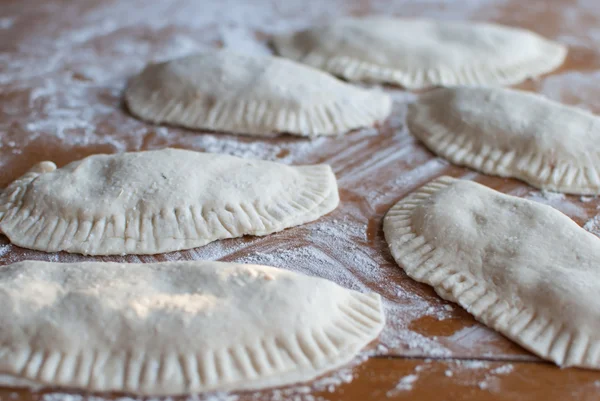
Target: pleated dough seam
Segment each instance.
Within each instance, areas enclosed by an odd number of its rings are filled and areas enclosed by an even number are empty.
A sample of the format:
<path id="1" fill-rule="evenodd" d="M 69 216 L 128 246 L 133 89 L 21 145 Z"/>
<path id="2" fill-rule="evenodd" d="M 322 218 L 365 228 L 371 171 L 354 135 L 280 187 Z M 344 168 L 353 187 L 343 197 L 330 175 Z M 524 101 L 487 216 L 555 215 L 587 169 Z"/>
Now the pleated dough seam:
<path id="1" fill-rule="evenodd" d="M 595 340 L 580 332 L 573 332 L 567 329 L 568 325 L 555 318 L 546 316 L 518 300 L 519 305 L 512 303 L 510 299 L 505 299 L 487 287 L 486 283 L 473 276 L 467 271 L 462 271 L 444 262 L 443 251 L 430 244 L 414 230 L 410 219 L 400 218 L 405 212 L 411 215 L 421 202 L 406 204 L 401 201 L 390 209 L 384 220 L 384 227 L 396 224 L 392 230 L 384 230 L 391 251 L 394 257 L 410 277 L 418 281 L 433 286 L 435 291 L 444 298 L 457 303 L 484 324 L 507 336 L 512 336 L 511 340 L 537 354 L 548 354 L 550 359 L 560 366 L 569 366 L 573 365 L 594 367 L 600 363 L 600 351 L 595 355 L 585 352 L 576 352 L 574 342 L 570 340 L 575 336 L 585 337 L 586 343 L 594 342 L 600 344 L 600 339 Z M 415 196 L 425 196 L 425 200 L 458 180 L 450 177 L 440 177 L 409 195 L 405 200 L 410 200 Z M 437 255 L 438 265 L 432 268 L 424 263 L 419 263 L 421 255 L 415 254 L 425 244 L 431 248 L 428 253 Z M 539 335 L 535 330 L 540 326 L 545 326 L 544 332 L 552 330 L 557 332 L 542 341 L 534 341 Z M 405 235 L 399 239 L 394 237 L 397 228 L 410 228 L 410 235 Z M 567 337 L 569 341 L 554 344 L 560 337 Z M 447 279 L 447 289 L 439 285 Z M 503 307 L 497 300 L 502 300 L 507 307 Z M 437 272 L 437 276 L 432 280 L 432 274 Z M 472 311 L 477 304 L 478 311 Z M 531 316 L 528 320 L 522 316 Z M 514 331 L 515 326 L 520 330 Z"/>
<path id="2" fill-rule="evenodd" d="M 40 174 L 29 174 L 11 184 L 0 196 L 0 210 L 4 210 L 0 224 L 10 226 L 12 230 L 21 230 L 20 225 L 26 225 L 22 229 L 39 229 L 35 224 L 28 226 L 31 219 L 41 221 L 44 215 L 43 223 L 34 237 L 27 237 L 28 241 L 14 243 L 37 249 L 62 250 L 73 241 L 81 243 L 84 252 L 93 254 L 95 249 L 108 241 L 121 241 L 127 252 L 144 253 L 147 249 L 156 248 L 158 252 L 169 251 L 169 241 L 185 241 L 200 246 L 219 239 L 236 237 L 248 234 L 260 236 L 279 231 L 309 221 L 321 215 L 321 211 L 330 212 L 337 206 L 339 199 L 335 177 L 323 166 L 297 166 L 303 181 L 298 192 L 293 194 L 283 193 L 274 198 L 281 202 L 305 204 L 312 200 L 311 207 L 305 208 L 303 212 L 294 207 L 280 208 L 282 217 L 266 215 L 266 209 L 252 205 L 254 212 L 261 220 L 261 226 L 249 229 L 242 224 L 247 213 L 238 204 L 234 210 L 236 217 L 224 207 L 219 210 L 202 210 L 198 213 L 194 213 L 194 205 L 183 207 L 168 207 L 154 214 L 127 211 L 125 216 L 115 215 L 82 220 L 77 217 L 66 217 L 46 215 L 42 209 L 38 212 L 29 208 L 23 213 L 25 206 L 23 199 L 31 183 Z M 154 228 L 159 220 L 170 226 L 171 235 L 166 234 L 164 230 L 158 234 Z M 147 227 L 147 232 L 137 232 L 135 237 L 127 230 L 128 226 L 134 230 L 140 227 Z M 99 220 L 105 221 L 101 232 L 94 232 L 95 222 Z M 78 220 L 77 229 L 67 238 L 73 219 Z M 177 217 L 177 209 L 186 216 L 184 225 Z M 197 233 L 196 238 L 172 234 L 176 233 Z M 204 213 L 214 212 L 214 219 Z M 199 233 L 207 233 L 203 238 Z"/>
<path id="3" fill-rule="evenodd" d="M 477 138 L 471 138 L 468 134 L 470 127 L 457 118 L 450 117 L 445 121 L 438 121 L 431 114 L 416 110 L 417 105 L 411 105 L 407 123 L 409 131 L 431 150 L 455 164 L 470 167 L 481 171 L 487 174 L 503 177 L 513 177 L 526 182 L 536 187 L 568 193 L 591 195 L 597 194 L 600 190 L 600 172 L 596 166 L 577 166 L 572 163 L 562 160 L 557 161 L 553 164 L 545 163 L 545 155 L 531 151 L 517 154 L 517 150 L 504 150 L 497 148 L 493 148 L 486 144 L 480 144 L 479 151 L 485 145 L 490 148 L 484 154 L 473 150 L 478 148 L 477 143 Z M 530 161 L 538 157 L 542 160 L 538 167 L 530 165 Z"/>
<path id="4" fill-rule="evenodd" d="M 143 350 L 121 350 L 113 352 L 87 349 L 69 353 L 32 347 L 8 348 L 0 347 L 0 364 L 7 365 L 2 359 L 11 359 L 20 361 L 14 366 L 14 370 L 6 373 L 49 385 L 72 386 L 99 391 L 111 389 L 115 382 L 126 391 L 137 393 L 155 393 L 156 389 L 177 386 L 181 393 L 193 391 L 208 391 L 224 383 L 240 389 L 240 381 L 252 385 L 259 381 L 275 382 L 278 376 L 306 370 L 322 374 L 332 362 L 338 366 L 350 361 L 347 355 L 352 356 L 365 339 L 372 337 L 381 330 L 384 324 L 383 309 L 380 296 L 376 294 L 349 293 L 345 308 L 352 313 L 340 311 L 320 333 L 319 328 L 302 327 L 295 331 L 293 338 L 276 337 L 263 339 L 252 345 L 241 345 L 219 350 L 209 350 L 192 354 L 185 352 L 168 352 L 158 355 L 151 355 Z M 342 341 L 336 347 L 327 339 L 332 336 Z M 342 338 L 338 337 L 340 326 L 347 327 Z M 267 347 L 269 343 L 280 344 L 284 347 Z M 157 372 L 156 376 L 148 374 L 153 371 Z M 106 371 L 113 374 L 105 377 Z M 163 386 L 159 386 L 163 382 L 169 382 Z"/>
<path id="5" fill-rule="evenodd" d="M 534 58 L 521 60 L 505 66 L 483 65 L 465 65 L 457 69 L 444 66 L 429 69 L 411 68 L 406 69 L 387 67 L 347 56 L 330 57 L 315 51 L 302 56 L 296 52 L 290 53 L 292 57 L 315 67 L 330 71 L 335 75 L 341 76 L 351 80 L 382 80 L 386 82 L 395 83 L 410 89 L 415 89 L 440 85 L 477 85 L 495 83 L 499 85 L 509 85 L 521 82 L 534 74 L 541 75 L 554 70 L 563 63 L 567 52 L 563 46 L 548 43 Z M 544 51 L 553 47 L 553 51 Z M 481 78 L 486 75 L 488 79 Z M 431 77 L 438 74 L 437 78 Z M 285 55 L 285 51 L 279 51 Z"/>
<path id="6" fill-rule="evenodd" d="M 306 107 L 296 106 L 296 109 L 273 102 L 252 100 L 233 100 L 217 101 L 207 109 L 204 102 L 192 99 L 172 100 L 164 102 L 159 91 L 155 102 L 148 102 L 144 99 L 139 99 L 132 94 L 134 90 L 128 91 L 130 98 L 128 102 L 130 111 L 139 117 L 157 123 L 171 123 L 193 129 L 202 129 L 233 132 L 240 134 L 272 136 L 282 133 L 293 133 L 305 136 L 324 135 L 338 135 L 347 131 L 371 125 L 375 122 L 385 120 L 391 111 L 391 99 L 385 94 L 374 91 L 344 99 L 351 102 L 341 107 L 339 103 L 312 105 Z M 177 110 L 183 118 L 172 118 L 173 110 Z M 345 110 L 348 106 L 352 110 Z"/>

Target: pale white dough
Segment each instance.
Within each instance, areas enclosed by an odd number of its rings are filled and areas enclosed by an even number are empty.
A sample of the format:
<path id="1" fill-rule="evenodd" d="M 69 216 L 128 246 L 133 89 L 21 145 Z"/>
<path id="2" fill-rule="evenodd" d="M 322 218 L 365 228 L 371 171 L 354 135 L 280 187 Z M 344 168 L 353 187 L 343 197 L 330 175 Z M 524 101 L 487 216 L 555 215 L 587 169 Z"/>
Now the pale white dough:
<path id="1" fill-rule="evenodd" d="M 256 389 L 310 380 L 352 360 L 362 348 L 377 337 L 385 322 L 380 296 L 374 293 L 364 294 L 343 288 L 330 281 L 264 266 L 198 261 L 134 264 L 80 262 L 69 264 L 26 261 L 0 268 L 0 322 L 0 373 L 12 375 L 46 385 L 97 391 L 115 391 L 149 395 L 171 395 L 212 391 Z"/>
<path id="2" fill-rule="evenodd" d="M 229 51 L 211 51 L 206 53 L 148 66 L 137 76 L 131 80 L 125 92 L 125 99 L 131 112 L 141 119 L 156 123 L 167 123 L 193 128 L 265 136 L 286 133 L 304 136 L 334 135 L 358 128 L 372 125 L 387 118 L 391 110 L 391 98 L 382 92 L 362 89 L 342 82 L 326 73 L 292 61 L 266 55 L 253 55 L 239 54 Z"/>
<path id="3" fill-rule="evenodd" d="M 412 279 L 431 285 L 442 298 L 459 304 L 480 321 L 543 358 L 562 366 L 575 366 L 600 369 L 600 334 L 598 330 L 600 278 L 600 239 L 581 228 L 565 215 L 551 207 L 531 201 L 502 194 L 477 183 L 442 177 L 426 185 L 393 206 L 384 219 L 384 233 L 393 257 Z"/>
<path id="4" fill-rule="evenodd" d="M 563 63 L 567 52 L 566 47 L 526 30 L 486 23 L 408 19 L 375 16 L 366 18 L 344 18 L 300 32 L 275 37 L 274 44 L 279 54 L 324 70 L 349 80 L 398 84 L 410 89 L 420 89 L 434 86 L 465 85 L 511 85 L 554 70 Z"/>
<path id="5" fill-rule="evenodd" d="M 470 167 L 488 174 L 518 178 L 538 188 L 574 194 L 600 194 L 600 118 L 586 111 L 554 102 L 532 93 L 507 89 L 457 87 L 438 89 L 421 95 L 416 103 L 409 106 L 407 121 L 409 131 L 423 142 L 430 149 L 453 163 Z"/>
<path id="6" fill-rule="evenodd" d="M 51 252 L 62 251 L 94 255 L 129 254 L 152 254 L 198 247 L 218 239 L 239 237 L 245 235 L 265 235 L 314 220 L 336 208 L 339 198 L 335 176 L 328 165 L 287 166 L 279 163 L 177 149 L 90 156 L 59 169 L 51 162 L 40 163 L 0 193 L 0 231 L 15 244 L 23 247 Z"/>

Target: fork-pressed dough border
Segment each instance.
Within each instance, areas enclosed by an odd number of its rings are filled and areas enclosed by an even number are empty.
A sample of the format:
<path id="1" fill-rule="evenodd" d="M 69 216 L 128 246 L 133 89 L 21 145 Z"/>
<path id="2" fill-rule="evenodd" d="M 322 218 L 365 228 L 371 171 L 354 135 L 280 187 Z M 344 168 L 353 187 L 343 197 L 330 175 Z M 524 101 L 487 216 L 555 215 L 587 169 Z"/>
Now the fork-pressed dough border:
<path id="1" fill-rule="evenodd" d="M 417 234 L 412 226 L 412 217 L 413 211 L 437 192 L 446 188 L 459 180 L 449 177 L 441 177 L 425 185 L 394 205 L 386 215 L 384 221 L 384 233 L 394 259 L 406 272 L 414 280 L 431 285 L 442 298 L 459 304 L 479 321 L 499 332 L 534 353 L 552 361 L 561 366 L 574 366 L 596 368 L 600 365 L 600 341 L 575 330 L 570 330 L 567 322 L 556 316 L 552 317 L 543 315 L 530 306 L 522 303 L 515 296 L 511 299 L 501 299 L 492 290 L 488 289 L 485 282 L 474 277 L 469 272 L 452 265 L 452 258 L 444 255 L 444 251 L 427 242 L 424 237 Z"/>
<path id="2" fill-rule="evenodd" d="M 282 56 L 296 60 L 352 81 L 380 82 L 396 84 L 409 89 L 424 89 L 436 86 L 477 85 L 493 86 L 498 85 L 506 86 L 520 83 L 528 78 L 549 73 L 563 64 L 567 54 L 567 49 L 560 45 L 552 43 L 544 43 L 543 47 L 535 57 L 503 66 L 467 64 L 458 70 L 443 66 L 428 69 L 418 68 L 393 68 L 346 56 L 331 57 L 315 51 L 304 54 L 289 43 L 292 37 L 279 37 L 274 42 L 278 52 Z"/>
<path id="3" fill-rule="evenodd" d="M 574 165 L 570 162 L 563 160 L 557 160 L 550 162 L 548 155 L 518 148 L 510 151 L 494 148 L 483 143 L 477 144 L 477 138 L 468 134 L 474 129 L 463 122 L 460 117 L 449 112 L 441 113 L 430 113 L 427 107 L 411 103 L 407 117 L 408 130 L 434 152 L 455 164 L 470 167 L 487 174 L 505 177 L 512 177 L 520 179 L 538 188 L 573 194 L 591 195 L 600 193 L 600 172 L 596 166 L 587 167 Z"/>
<path id="4" fill-rule="evenodd" d="M 160 213 L 144 215 L 140 210 L 128 211 L 123 215 L 103 216 L 90 220 L 80 216 L 68 219 L 55 214 L 50 215 L 42 208 L 25 203 L 24 198 L 30 185 L 39 175 L 57 168 L 53 163 L 45 162 L 36 166 L 29 172 L 14 182 L 0 194 L 0 230 L 18 246 L 47 251 L 64 251 L 88 254 L 106 254 L 98 251 L 107 247 L 111 249 L 123 249 L 123 253 L 151 254 L 198 247 L 219 239 L 239 237 L 248 234 L 262 236 L 314 220 L 336 208 L 339 202 L 339 197 L 335 177 L 328 166 L 323 165 L 295 167 L 305 179 L 297 194 L 281 194 L 274 205 L 266 204 L 256 201 L 224 206 L 218 209 L 205 210 L 195 205 L 165 207 Z M 164 236 L 164 230 L 159 234 L 154 227 L 165 221 L 171 231 L 180 234 L 176 236 Z M 21 233 L 20 240 L 13 236 L 14 231 Z"/>
<path id="5" fill-rule="evenodd" d="M 11 348 L 8 344 L 0 345 L 0 372 L 28 379 L 40 384 L 80 388 L 95 391 L 122 391 L 141 394 L 172 395 L 217 390 L 249 390 L 310 380 L 328 371 L 348 363 L 363 347 L 376 338 L 385 323 L 380 295 L 351 292 L 339 306 L 339 314 L 335 316 L 327 327 L 302 327 L 290 338 L 262 338 L 253 343 L 225 349 L 209 350 L 192 353 L 171 352 L 155 354 L 151 351 L 143 352 L 124 351 L 116 352 L 85 349 L 67 353 L 53 350 L 27 347 Z"/>
<path id="6" fill-rule="evenodd" d="M 216 131 L 223 131 L 249 135 L 272 136 L 282 133 L 291 133 L 303 136 L 330 135 L 339 135 L 351 130 L 369 126 L 386 119 L 390 114 L 392 103 L 391 98 L 383 93 L 373 91 L 355 96 L 351 96 L 330 104 L 315 104 L 308 107 L 298 107 L 297 111 L 287 105 L 273 101 L 236 99 L 223 101 L 219 100 L 209 107 L 200 99 L 185 99 L 171 98 L 159 91 L 148 93 L 144 90 L 136 90 L 136 86 L 143 85 L 134 80 L 124 95 L 131 112 L 140 118 L 157 123 L 168 123 L 194 129 L 206 129 Z M 362 90 L 356 87 L 356 91 Z"/>

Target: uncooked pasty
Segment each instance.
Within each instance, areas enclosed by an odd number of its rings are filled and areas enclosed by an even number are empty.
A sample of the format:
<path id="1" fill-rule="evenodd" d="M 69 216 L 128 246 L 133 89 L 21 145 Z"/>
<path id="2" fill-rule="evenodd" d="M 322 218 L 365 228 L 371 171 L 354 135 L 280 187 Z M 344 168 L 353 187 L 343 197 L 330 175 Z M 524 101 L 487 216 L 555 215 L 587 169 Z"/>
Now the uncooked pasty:
<path id="1" fill-rule="evenodd" d="M 442 298 L 458 303 L 477 319 L 543 358 L 562 366 L 575 366 L 600 369 L 600 334 L 598 330 L 598 293 L 600 289 L 600 239 L 581 228 L 569 218 L 551 207 L 531 201 L 503 194 L 473 182 L 442 177 L 424 186 L 393 206 L 384 219 L 384 233 L 393 257 L 412 279 L 431 285 Z"/>
<path id="2" fill-rule="evenodd" d="M 309 380 L 349 362 L 366 345 L 377 337 L 385 322 L 380 297 L 375 293 L 365 294 L 345 289 L 328 280 L 306 276 L 272 267 L 213 262 L 179 262 L 131 264 L 81 262 L 72 264 L 26 261 L 0 267 L 0 303 L 5 306 L 0 311 L 0 372 L 27 379 L 46 385 L 97 391 L 115 391 L 151 395 L 167 395 L 222 390 L 258 389 Z"/>
<path id="3" fill-rule="evenodd" d="M 358 88 L 340 81 L 326 73 L 288 60 L 266 55 L 251 55 L 239 54 L 228 51 L 212 51 L 203 54 L 183 58 L 163 63 L 150 65 L 130 82 L 125 94 L 125 99 L 131 112 L 142 119 L 157 123 L 168 123 L 193 128 L 265 136 L 281 133 L 289 133 L 303 136 L 334 135 L 358 128 L 372 125 L 387 118 L 391 110 L 391 97 L 381 92 Z"/>
<path id="4" fill-rule="evenodd" d="M 410 89 L 418 89 L 441 85 L 510 85 L 552 71 L 563 63 L 567 52 L 564 46 L 545 39 L 531 31 L 492 24 L 383 17 L 345 18 L 293 34 L 275 36 L 274 45 L 281 55 L 322 69 L 349 80 L 399 84 Z"/>
<path id="5" fill-rule="evenodd" d="M 453 163 L 470 167 L 488 174 L 519 178 L 538 188 L 574 194 L 600 194 L 600 176 L 597 169 L 600 164 L 600 118 L 580 109 L 559 104 L 532 93 L 507 89 L 457 87 L 438 89 L 421 95 L 416 103 L 409 106 L 407 121 L 410 132 L 422 141 L 430 149 Z"/>
<path id="6" fill-rule="evenodd" d="M 339 202 L 336 178 L 328 165 L 289 166 L 273 162 L 245 159 L 226 155 L 205 153 L 176 149 L 152 151 L 90 156 L 59 169 L 51 162 L 40 163 L 0 193 L 0 231 L 15 244 L 23 247 L 51 252 L 60 251 L 96 255 L 125 254 L 151 254 L 198 247 L 218 239 L 239 237 L 245 235 L 265 235 L 314 220 L 336 208 Z"/>

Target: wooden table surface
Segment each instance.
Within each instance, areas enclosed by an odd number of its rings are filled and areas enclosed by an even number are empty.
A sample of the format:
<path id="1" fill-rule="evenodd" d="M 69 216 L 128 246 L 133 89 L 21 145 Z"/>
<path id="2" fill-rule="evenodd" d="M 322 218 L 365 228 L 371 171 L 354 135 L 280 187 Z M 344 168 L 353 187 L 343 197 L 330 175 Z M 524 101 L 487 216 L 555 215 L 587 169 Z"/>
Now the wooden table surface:
<path id="1" fill-rule="evenodd" d="M 174 127 L 155 126 L 135 120 L 123 108 L 121 94 L 127 80 L 148 62 L 166 60 L 215 47 L 226 47 L 247 52 L 269 52 L 268 41 L 270 34 L 298 29 L 315 22 L 343 15 L 382 14 L 490 21 L 528 28 L 568 45 L 570 53 L 564 66 L 554 73 L 519 86 L 558 100 L 600 113 L 600 3 L 596 0 L 346 0 L 233 0 L 205 1 L 79 0 L 0 0 L 0 188 L 17 178 L 36 162 L 50 159 L 60 166 L 90 154 L 163 148 L 170 146 L 272 160 L 293 164 L 329 163 L 337 174 L 341 195 L 340 208 L 316 222 L 262 238 L 249 237 L 213 243 L 198 249 L 153 256 L 100 257 L 95 259 L 140 262 L 191 259 L 205 259 L 262 263 L 328 278 L 350 288 L 383 294 L 388 323 L 379 340 L 361 357 L 371 356 L 366 362 L 335 372 L 310 384 L 255 393 L 203 395 L 210 400 L 475 400 L 600 399 L 600 372 L 558 368 L 541 360 L 478 323 L 464 311 L 439 299 L 430 288 L 410 280 L 392 260 L 382 235 L 382 217 L 391 205 L 427 181 L 444 174 L 476 180 L 500 191 L 550 204 L 593 232 L 600 233 L 600 218 L 596 226 L 598 199 L 541 192 L 518 181 L 485 176 L 449 164 L 431 154 L 408 133 L 403 123 L 407 105 L 415 95 L 395 88 L 385 88 L 396 100 L 392 117 L 377 129 L 365 129 L 337 138 L 301 139 L 284 136 L 272 139 L 255 139 L 231 135 L 194 132 Z M 60 253 L 50 254 L 13 247 L 6 237 L 0 236 L 0 265 L 27 259 L 72 261 L 95 258 Z M 32 392 L 24 389 L 0 388 L 0 400 L 38 400 L 51 401 L 89 396 L 55 389 Z M 118 398 L 118 395 L 100 395 L 104 398 Z"/>

